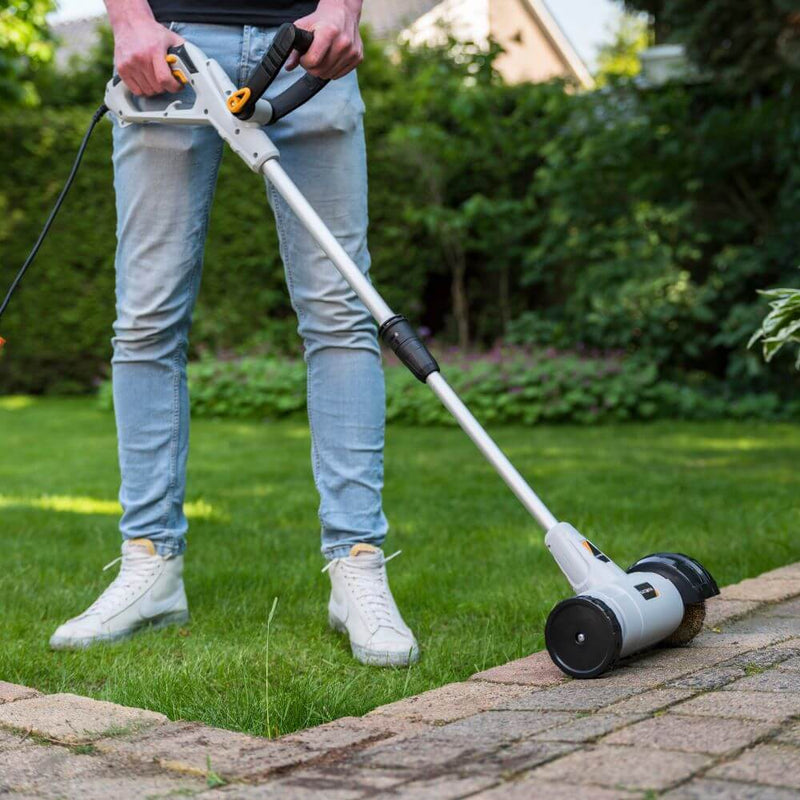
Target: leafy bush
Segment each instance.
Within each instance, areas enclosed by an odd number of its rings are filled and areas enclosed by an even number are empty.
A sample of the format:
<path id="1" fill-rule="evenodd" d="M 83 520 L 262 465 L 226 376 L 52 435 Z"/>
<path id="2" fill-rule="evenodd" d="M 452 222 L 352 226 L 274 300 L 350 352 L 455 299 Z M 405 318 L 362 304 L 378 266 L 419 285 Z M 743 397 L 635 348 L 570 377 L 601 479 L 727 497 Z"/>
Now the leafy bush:
<path id="1" fill-rule="evenodd" d="M 359 72 L 367 109 L 366 128 L 369 155 L 372 278 L 391 305 L 443 341 L 485 350 L 502 338 L 541 348 L 619 350 L 681 385 L 700 373 L 709 387 L 723 380 L 732 394 L 769 391 L 787 396 L 799 388 L 796 374 L 770 373 L 746 344 L 763 313 L 755 290 L 765 285 L 785 285 L 800 256 L 800 98 L 794 84 L 785 82 L 781 91 L 745 96 L 715 83 L 647 90 L 625 80 L 590 93 L 566 92 L 560 83 L 505 85 L 493 68 L 495 52 L 400 49 L 392 61 L 376 42 L 367 40 L 367 57 Z M 10 343 L 0 361 L 0 388 L 21 391 L 85 390 L 105 373 L 113 308 L 113 202 L 108 161 L 108 131 L 104 128 L 93 143 L 71 199 L 3 326 Z M 207 245 L 204 281 L 193 329 L 191 355 L 300 355 L 273 227 L 260 180 L 229 154 L 223 162 Z M 60 186 L 89 114 L 85 109 L 0 117 L 0 260 L 4 278 L 23 258 Z M 98 73 L 84 64 L 81 93 L 98 81 Z M 229 235 L 245 227 L 248 237 Z"/>
<path id="2" fill-rule="evenodd" d="M 769 361 L 787 344 L 800 344 L 800 289 L 792 288 L 783 288 L 760 292 L 771 300 L 770 304 L 771 310 L 765 318 L 760 328 L 751 339 L 751 345 L 761 340 L 765 360 Z M 798 352 L 796 366 L 800 370 L 800 352 Z"/>
<path id="3" fill-rule="evenodd" d="M 6 391 L 77 393 L 92 388 L 107 370 L 114 313 L 115 210 L 110 159 L 110 125 L 99 124 L 71 192 L 40 253 L 2 321 L 2 334 L 9 342 L 0 356 L 0 390 Z M 192 355 L 208 350 L 223 351 L 239 346 L 258 351 L 299 352 L 293 313 L 289 305 L 274 225 L 266 203 L 263 183 L 230 155 L 223 160 L 207 246 L 201 298 L 195 314 Z M 19 111 L 0 117 L 0 158 L 5 167 L 0 174 L 0 281 L 4 290 L 34 241 L 62 185 L 93 110 L 78 108 L 66 110 Z M 244 225 L 248 231 L 247 237 L 226 235 Z"/>
<path id="4" fill-rule="evenodd" d="M 55 6 L 54 0 L 5 0 L 0 9 L 0 98 L 5 105 L 11 103 L 29 105 L 35 104 L 38 98 L 35 86 L 28 73 L 32 67 L 47 63 L 53 57 L 47 29 L 47 15 Z"/>
<path id="5" fill-rule="evenodd" d="M 800 259 L 796 205 L 800 200 L 800 167 L 786 159 L 799 132 L 800 106 L 788 96 L 766 99 L 757 107 L 726 100 L 712 87 L 667 87 L 656 92 L 620 85 L 609 95 L 595 93 L 576 98 L 560 135 L 544 147 L 544 162 L 530 183 L 543 219 L 539 238 L 528 251 L 521 280 L 537 294 L 549 320 L 567 334 L 561 344 L 621 348 L 654 361 L 662 371 L 677 375 L 699 370 L 726 380 L 739 390 L 765 389 L 772 380 L 745 348 L 759 311 L 756 291 L 765 282 L 783 283 Z"/>
<path id="6" fill-rule="evenodd" d="M 800 78 L 800 17 L 796 0 L 706 0 L 702 4 L 692 0 L 624 0 L 624 4 L 632 10 L 646 12 L 653 17 L 657 41 L 675 41 L 685 44 L 690 55 L 703 71 L 734 93 L 774 90 Z"/>
<path id="7" fill-rule="evenodd" d="M 503 346 L 485 354 L 462 355 L 453 347 L 438 355 L 445 376 L 482 422 L 532 424 L 541 422 L 586 424 L 662 418 L 715 419 L 724 417 L 762 419 L 794 418 L 800 416 L 800 403 L 784 404 L 776 394 L 733 396 L 718 384 L 706 382 L 697 388 L 661 380 L 654 365 L 613 353 L 585 353 Z M 299 360 L 251 357 L 224 361 L 207 359 L 188 365 L 192 414 L 197 417 L 278 418 L 304 412 L 306 403 L 305 364 Z M 387 389 L 387 420 L 418 425 L 455 425 L 454 420 L 434 396 L 389 354 L 385 372 Z M 99 397 L 102 408 L 112 408 L 111 384 L 104 383 Z"/>

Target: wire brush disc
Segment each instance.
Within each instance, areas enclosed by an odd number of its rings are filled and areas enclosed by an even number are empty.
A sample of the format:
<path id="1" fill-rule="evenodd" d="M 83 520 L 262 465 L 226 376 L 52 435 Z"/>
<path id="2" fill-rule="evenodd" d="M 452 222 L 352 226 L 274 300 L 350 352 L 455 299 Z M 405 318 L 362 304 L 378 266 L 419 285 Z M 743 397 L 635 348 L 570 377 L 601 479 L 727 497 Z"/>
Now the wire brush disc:
<path id="1" fill-rule="evenodd" d="M 701 602 L 685 605 L 684 614 L 681 622 L 677 629 L 669 636 L 663 640 L 662 644 L 668 646 L 679 646 L 687 644 L 701 632 L 706 615 L 705 608 L 705 604 L 702 600 Z"/>

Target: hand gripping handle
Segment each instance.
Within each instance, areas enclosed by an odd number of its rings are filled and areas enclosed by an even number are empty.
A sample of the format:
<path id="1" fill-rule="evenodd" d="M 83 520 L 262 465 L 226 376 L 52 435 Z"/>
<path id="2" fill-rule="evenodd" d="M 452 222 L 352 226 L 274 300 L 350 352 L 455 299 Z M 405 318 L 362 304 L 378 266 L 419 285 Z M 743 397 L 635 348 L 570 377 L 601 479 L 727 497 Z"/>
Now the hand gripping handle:
<path id="1" fill-rule="evenodd" d="M 270 46 L 257 66 L 253 69 L 244 86 L 232 94 L 227 101 L 228 109 L 238 118 L 244 121 L 253 116 L 257 102 L 269 87 L 285 64 L 291 52 L 295 50 L 302 55 L 307 52 L 313 41 L 313 33 L 297 28 L 293 23 L 284 23 L 279 29 Z M 269 101 L 272 108 L 272 114 L 268 124 L 272 124 L 312 98 L 326 85 L 329 81 L 306 74 L 278 96 Z"/>
<path id="2" fill-rule="evenodd" d="M 191 74 L 197 73 L 197 69 L 187 51 L 185 46 L 183 44 L 169 47 L 165 59 L 170 66 L 173 77 L 184 87 L 191 79 L 175 64 L 183 63 Z"/>

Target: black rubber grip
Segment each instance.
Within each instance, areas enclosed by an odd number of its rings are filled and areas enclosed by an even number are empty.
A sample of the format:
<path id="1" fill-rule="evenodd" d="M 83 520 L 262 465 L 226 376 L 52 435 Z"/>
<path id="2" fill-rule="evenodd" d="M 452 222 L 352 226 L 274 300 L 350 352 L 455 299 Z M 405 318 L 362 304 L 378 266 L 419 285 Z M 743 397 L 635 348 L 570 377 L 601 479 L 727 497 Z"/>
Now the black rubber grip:
<path id="1" fill-rule="evenodd" d="M 439 371 L 439 366 L 435 359 L 406 318 L 401 315 L 395 315 L 387 320 L 380 326 L 379 334 L 384 343 L 389 346 L 402 362 L 419 381 L 424 382 L 431 373 Z"/>
<path id="2" fill-rule="evenodd" d="M 272 116 L 267 124 L 271 125 L 309 100 L 319 92 L 329 81 L 307 74 L 278 95 L 269 101 L 272 108 Z"/>
<path id="3" fill-rule="evenodd" d="M 284 23 L 278 30 L 269 48 L 249 76 L 243 88 L 250 89 L 249 98 L 235 114 L 240 120 L 247 120 L 253 115 L 257 101 L 261 98 L 284 66 L 293 50 L 305 55 L 313 42 L 313 33 L 297 28 L 293 23 Z M 304 76 L 275 99 L 282 111 L 278 117 L 274 112 L 271 123 L 303 104 L 317 93 L 328 82 L 319 79 L 305 80 L 311 76 Z M 271 101 L 271 105 L 275 108 L 275 102 Z"/>
<path id="4" fill-rule="evenodd" d="M 294 49 L 298 51 L 301 55 L 305 54 L 308 50 L 313 42 L 314 34 L 311 32 L 295 27 L 295 34 Z"/>

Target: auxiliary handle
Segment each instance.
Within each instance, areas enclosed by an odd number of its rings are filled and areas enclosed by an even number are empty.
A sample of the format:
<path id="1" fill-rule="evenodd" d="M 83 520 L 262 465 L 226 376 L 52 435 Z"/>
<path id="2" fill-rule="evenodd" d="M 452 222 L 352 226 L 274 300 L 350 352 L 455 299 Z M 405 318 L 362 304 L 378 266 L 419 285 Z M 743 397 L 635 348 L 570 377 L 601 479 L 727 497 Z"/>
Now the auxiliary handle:
<path id="1" fill-rule="evenodd" d="M 303 30 L 290 23 L 284 23 L 280 27 L 269 48 L 249 76 L 244 86 L 240 88 L 229 97 L 227 102 L 228 108 L 237 118 L 244 121 L 250 119 L 254 114 L 257 102 L 269 87 L 285 64 L 293 49 L 302 55 L 307 52 L 313 41 L 313 33 Z M 268 124 L 272 124 L 300 106 L 317 94 L 329 81 L 306 74 L 283 92 L 269 101 L 272 111 Z"/>

